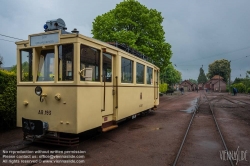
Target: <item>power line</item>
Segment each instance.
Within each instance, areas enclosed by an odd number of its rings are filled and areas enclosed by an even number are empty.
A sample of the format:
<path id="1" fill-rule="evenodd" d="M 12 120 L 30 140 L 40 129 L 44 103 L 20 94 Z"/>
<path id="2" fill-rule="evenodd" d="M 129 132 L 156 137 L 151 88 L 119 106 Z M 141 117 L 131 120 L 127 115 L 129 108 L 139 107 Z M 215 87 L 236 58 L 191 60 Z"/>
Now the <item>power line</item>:
<path id="1" fill-rule="evenodd" d="M 230 60 L 231 63 L 234 63 L 235 61 L 242 62 L 237 60 L 243 59 L 244 58 L 250 57 L 250 55 L 244 56 L 244 57 L 236 58 L 236 59 Z M 178 65 L 178 68 L 184 69 L 182 67 L 184 66 L 201 66 L 201 65 Z M 176 64 L 174 64 L 176 68 L 177 66 Z M 237 63 L 237 62 L 236 62 Z M 203 66 L 203 65 L 202 66 Z M 185 67 L 184 67 L 185 68 Z"/>
<path id="2" fill-rule="evenodd" d="M 195 61 L 209 58 L 217 56 L 219 56 L 231 53 L 239 51 L 246 49 L 249 49 L 250 47 L 249 45 L 248 47 L 246 47 L 234 50 L 228 52 L 222 53 L 215 55 L 207 57 L 199 58 L 200 59 L 189 60 L 191 61 Z M 180 63 L 178 64 L 182 64 L 184 63 Z M 186 62 L 185 61 L 185 63 L 186 63 Z"/>
<path id="3" fill-rule="evenodd" d="M 236 61 L 240 59 L 246 58 L 250 56 L 248 54 L 247 56 L 239 58 L 232 60 L 231 61 L 231 62 Z"/>
<path id="4" fill-rule="evenodd" d="M 16 42 L 14 41 L 6 40 L 4 39 L 0 39 L 1 40 L 11 42 Z"/>
<path id="5" fill-rule="evenodd" d="M 1 36 L 2 36 L 15 39 L 19 40 L 23 40 L 25 39 L 21 39 L 9 36 L 1 34 L 0 35 Z"/>
<path id="6" fill-rule="evenodd" d="M 180 66 L 202 66 L 200 65 L 177 65 Z M 177 67 L 176 64 L 175 66 Z"/>

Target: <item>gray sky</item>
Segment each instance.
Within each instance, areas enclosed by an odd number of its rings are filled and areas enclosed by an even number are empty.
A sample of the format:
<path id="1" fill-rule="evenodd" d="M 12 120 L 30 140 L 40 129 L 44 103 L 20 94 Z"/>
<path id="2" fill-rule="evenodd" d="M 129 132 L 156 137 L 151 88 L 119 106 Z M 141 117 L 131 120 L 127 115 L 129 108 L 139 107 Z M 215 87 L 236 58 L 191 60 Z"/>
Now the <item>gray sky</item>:
<path id="1" fill-rule="evenodd" d="M 233 81 L 237 77 L 245 77 L 246 70 L 250 70 L 250 0 L 244 0 L 175 0 L 139 0 L 139 2 L 149 8 L 155 9 L 160 12 L 164 18 L 163 25 L 166 41 L 172 45 L 172 50 L 173 54 L 171 61 L 177 66 L 176 69 L 180 71 L 183 79 L 187 79 L 191 78 L 197 80 L 199 73 L 199 68 L 203 65 L 206 74 L 208 71 L 208 65 L 216 60 L 223 59 L 232 60 L 231 64 L 232 72 L 231 76 Z M 73 0 L 69 1 L 63 0 L 38 0 L 34 1 L 30 0 L 0 0 L 0 34 L 27 40 L 29 34 L 33 34 L 43 32 L 43 26 L 47 20 L 61 18 L 64 20 L 69 31 L 73 30 L 73 28 L 77 28 L 81 34 L 92 37 L 91 31 L 94 18 L 115 8 L 116 5 L 124 0 Z M 16 46 L 14 42 L 8 42 L 18 40 L 0 36 L 0 54 L 4 59 L 4 67 L 12 66 L 16 64 Z"/>

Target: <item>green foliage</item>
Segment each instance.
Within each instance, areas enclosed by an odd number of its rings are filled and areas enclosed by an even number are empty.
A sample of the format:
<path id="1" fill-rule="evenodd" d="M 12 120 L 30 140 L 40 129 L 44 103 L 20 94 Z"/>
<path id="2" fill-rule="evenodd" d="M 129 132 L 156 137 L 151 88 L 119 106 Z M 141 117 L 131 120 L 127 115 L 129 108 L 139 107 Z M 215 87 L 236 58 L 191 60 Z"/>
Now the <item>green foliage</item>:
<path id="1" fill-rule="evenodd" d="M 165 42 L 165 33 L 163 29 L 162 23 L 164 18 L 161 15 L 161 13 L 154 9 L 149 9 L 135 0 L 126 0 L 116 5 L 116 8 L 106 13 L 96 17 L 93 23 L 93 27 L 92 32 L 94 38 L 101 40 L 105 42 L 117 42 L 126 44 L 138 51 L 151 58 L 151 62 L 160 68 L 161 71 L 165 71 L 171 57 L 172 53 L 171 49 L 171 45 Z"/>
<path id="2" fill-rule="evenodd" d="M 238 78 L 236 77 L 233 83 L 234 84 L 236 84 L 241 82 L 245 79 L 241 78 Z"/>
<path id="3" fill-rule="evenodd" d="M 22 81 L 28 81 L 32 80 L 32 76 L 29 75 L 29 69 L 30 67 L 28 62 L 26 61 L 24 62 L 23 62 L 21 67 L 22 69 Z M 13 65 L 11 69 L 9 70 L 12 72 L 17 73 L 17 65 Z M 39 76 L 41 75 L 39 74 L 38 74 Z M 51 76 L 50 76 L 51 78 L 53 77 Z"/>
<path id="4" fill-rule="evenodd" d="M 1 67 L 3 63 L 3 58 L 0 54 L 0 70 L 1 68 Z"/>
<path id="5" fill-rule="evenodd" d="M 214 75 L 219 75 L 223 78 L 225 82 L 229 82 L 228 81 L 230 74 L 231 71 L 230 66 L 230 62 L 227 60 L 223 59 L 221 60 L 217 60 L 213 62 L 213 63 L 209 65 L 209 70 L 207 76 L 210 80 Z"/>
<path id="6" fill-rule="evenodd" d="M 245 93 L 246 91 L 246 86 L 242 83 L 236 83 L 238 84 L 234 84 L 230 87 L 232 88 L 235 87 L 237 89 L 238 93 Z"/>
<path id="7" fill-rule="evenodd" d="M 161 84 L 159 84 L 159 91 L 162 93 L 166 93 L 166 92 L 168 89 L 168 85 L 165 83 Z"/>
<path id="8" fill-rule="evenodd" d="M 237 84 L 241 84 L 240 83 L 244 85 L 246 87 L 246 91 L 247 93 L 247 89 L 250 88 L 250 80 L 247 76 L 246 78 L 235 78 L 233 85 Z"/>
<path id="9" fill-rule="evenodd" d="M 0 129 L 5 128 L 10 128 L 15 126 L 16 118 L 16 75 L 14 72 L 10 72 L 2 70 L 0 70 Z"/>
<path id="10" fill-rule="evenodd" d="M 193 79 L 189 79 L 190 82 L 194 84 L 195 84 L 199 83 L 197 81 Z"/>
<path id="11" fill-rule="evenodd" d="M 13 65 L 10 70 L 11 71 L 16 73 L 17 71 L 17 65 Z"/>
<path id="12" fill-rule="evenodd" d="M 246 78 L 250 78 L 250 71 L 246 71 Z"/>
<path id="13" fill-rule="evenodd" d="M 250 93 L 250 87 L 248 88 L 247 89 L 247 93 Z"/>
<path id="14" fill-rule="evenodd" d="M 22 68 L 22 72 L 27 73 L 29 72 L 29 68 L 30 68 L 29 64 L 26 60 L 24 63 L 23 61 L 21 68 Z M 9 70 L 15 72 L 16 74 L 17 70 L 17 65 L 13 65 L 11 69 Z"/>
<path id="15" fill-rule="evenodd" d="M 198 84 L 202 83 L 206 83 L 208 81 L 206 76 L 202 67 L 200 69 L 200 73 L 198 77 Z"/>
<path id="16" fill-rule="evenodd" d="M 165 82 L 171 86 L 171 85 L 181 82 L 181 73 L 177 70 L 176 70 L 172 64 L 169 64 L 167 67 L 165 72 L 161 72 L 161 78 L 162 82 Z"/>

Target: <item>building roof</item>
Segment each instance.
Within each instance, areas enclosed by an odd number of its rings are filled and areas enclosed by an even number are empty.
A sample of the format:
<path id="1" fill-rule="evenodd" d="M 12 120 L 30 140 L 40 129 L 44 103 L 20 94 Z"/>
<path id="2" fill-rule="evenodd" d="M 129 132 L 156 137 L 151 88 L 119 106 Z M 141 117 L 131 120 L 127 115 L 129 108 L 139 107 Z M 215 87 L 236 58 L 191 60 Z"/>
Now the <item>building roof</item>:
<path id="1" fill-rule="evenodd" d="M 218 79 L 213 79 L 209 80 L 204 84 L 215 84 L 220 81 L 221 82 L 224 82 L 226 85 L 226 82 L 221 79 L 223 77 L 220 77 L 220 80 Z M 213 78 L 214 78 L 214 77 L 213 76 Z M 218 78 L 219 78 L 219 77 L 218 76 Z"/>
<path id="2" fill-rule="evenodd" d="M 192 86 L 194 84 L 192 83 L 188 80 L 184 80 L 184 82 L 183 80 L 181 84 L 185 82 Z"/>
<path id="3" fill-rule="evenodd" d="M 220 80 L 218 79 L 222 80 L 224 79 L 224 78 L 218 75 L 214 75 L 211 79 L 212 80 Z"/>

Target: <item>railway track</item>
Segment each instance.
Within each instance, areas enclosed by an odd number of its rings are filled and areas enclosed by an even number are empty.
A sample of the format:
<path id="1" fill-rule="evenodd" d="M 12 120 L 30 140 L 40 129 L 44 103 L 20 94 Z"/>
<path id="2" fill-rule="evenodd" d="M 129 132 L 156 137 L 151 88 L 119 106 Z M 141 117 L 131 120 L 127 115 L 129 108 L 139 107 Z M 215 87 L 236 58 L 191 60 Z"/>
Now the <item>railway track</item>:
<path id="1" fill-rule="evenodd" d="M 177 154 L 173 163 L 173 166 L 177 165 L 181 158 L 183 158 L 183 160 L 182 164 L 186 164 L 188 165 L 190 161 L 184 161 L 184 160 L 192 158 L 195 153 L 200 154 L 204 154 L 205 150 L 210 148 L 207 147 L 203 149 L 202 149 L 205 143 L 204 142 L 209 142 L 217 145 L 215 149 L 217 150 L 217 154 L 215 154 L 214 149 L 207 153 L 211 154 L 211 156 L 218 157 L 218 151 L 224 149 L 228 152 L 228 148 L 224 139 L 222 133 L 215 117 L 213 108 L 211 102 L 206 95 L 206 94 L 203 93 L 198 100 L 197 105 L 197 109 L 193 111 L 193 114 L 186 131 Z M 201 162 L 203 166 L 204 165 L 204 161 L 201 160 L 201 156 L 199 161 L 197 158 L 197 162 Z M 234 164 L 231 158 L 229 158 L 230 165 L 233 166 Z M 204 119 L 206 119 L 207 123 L 203 126 L 202 126 Z M 219 96 L 218 101 L 225 97 L 223 96 Z M 200 149 L 195 148 L 198 146 L 192 146 L 195 145 L 200 145 Z M 214 158 L 211 158 L 209 162 L 213 162 Z M 198 134 L 202 132 L 202 135 Z M 193 160 L 191 164 L 194 164 Z M 199 142 L 203 142 L 202 143 L 199 144 Z M 185 152 L 183 152 L 183 148 Z M 200 163 L 197 164 L 200 165 Z M 201 152 L 196 152 L 199 151 Z M 185 155 L 188 154 L 190 155 Z"/>
<path id="2" fill-rule="evenodd" d="M 250 103 L 245 101 L 239 100 L 234 98 L 234 99 L 227 97 L 225 97 L 223 98 L 233 103 L 238 104 L 243 104 L 241 103 L 245 104 L 250 105 Z"/>
<path id="3" fill-rule="evenodd" d="M 189 94 L 185 93 L 184 95 L 177 95 L 177 97 L 168 98 L 160 99 L 160 103 L 164 103 L 165 102 L 174 100 L 182 98 L 187 96 Z M 158 109 L 164 106 L 160 105 L 159 104 Z"/>

